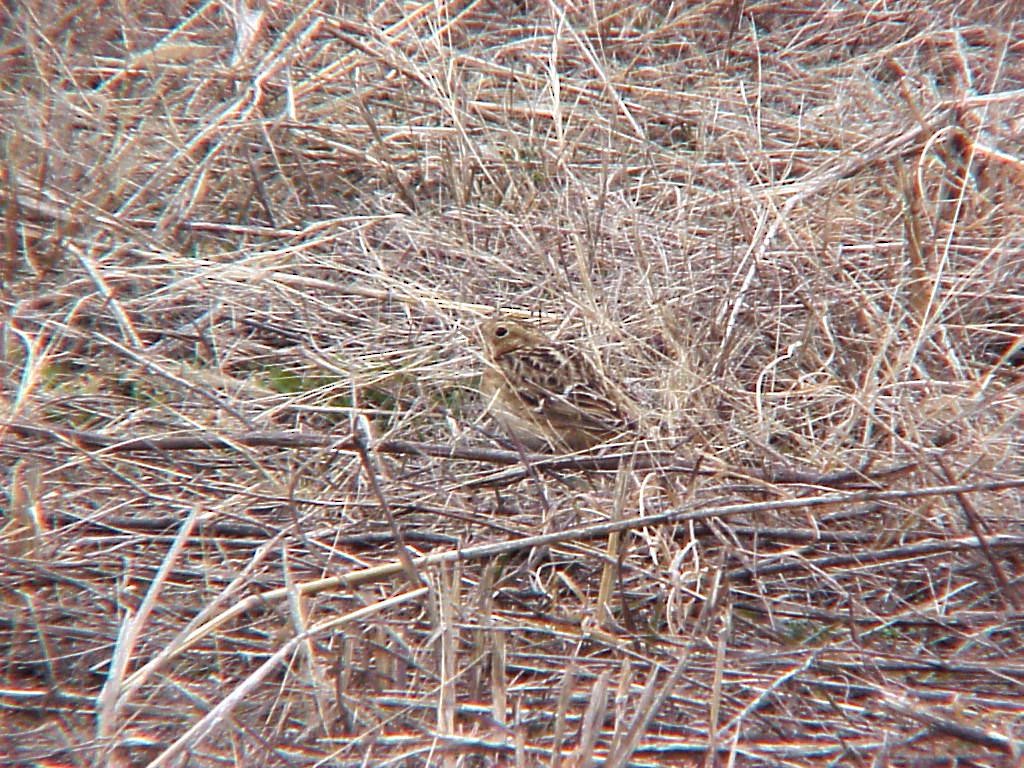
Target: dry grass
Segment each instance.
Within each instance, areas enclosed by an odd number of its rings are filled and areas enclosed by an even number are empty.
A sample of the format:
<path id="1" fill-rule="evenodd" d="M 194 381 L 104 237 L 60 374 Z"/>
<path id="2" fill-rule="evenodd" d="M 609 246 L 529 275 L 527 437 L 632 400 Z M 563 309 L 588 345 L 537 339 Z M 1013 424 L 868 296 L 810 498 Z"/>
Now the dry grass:
<path id="1" fill-rule="evenodd" d="M 0 549 L 1 751 L 16 765 L 286 766 L 1020 765 L 1024 735 L 1024 509 L 1021 341 L 1024 330 L 1024 25 L 1017 2 L 777 3 L 495 3 L 275 3 L 258 19 L 249 45 L 227 3 L 61 4 L 30 0 L 5 10 L 0 52 L 3 208 L 2 461 L 7 491 Z M 473 389 L 481 367 L 473 326 L 497 307 L 540 317 L 552 334 L 588 345 L 648 409 L 649 442 L 594 458 L 525 457 L 499 442 Z"/>

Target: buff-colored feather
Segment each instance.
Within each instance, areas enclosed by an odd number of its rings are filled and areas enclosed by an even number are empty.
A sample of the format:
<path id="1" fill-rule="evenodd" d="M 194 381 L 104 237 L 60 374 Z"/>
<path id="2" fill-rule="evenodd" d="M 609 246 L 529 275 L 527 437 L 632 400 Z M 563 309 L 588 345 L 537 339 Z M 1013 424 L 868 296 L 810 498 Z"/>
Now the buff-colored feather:
<path id="1" fill-rule="evenodd" d="M 481 388 L 490 412 L 515 441 L 530 449 L 583 450 L 636 429 L 637 408 L 621 390 L 598 371 L 581 351 L 571 346 L 556 343 L 535 327 L 510 320 L 494 319 L 481 324 L 480 329 L 487 365 L 481 381 Z"/>

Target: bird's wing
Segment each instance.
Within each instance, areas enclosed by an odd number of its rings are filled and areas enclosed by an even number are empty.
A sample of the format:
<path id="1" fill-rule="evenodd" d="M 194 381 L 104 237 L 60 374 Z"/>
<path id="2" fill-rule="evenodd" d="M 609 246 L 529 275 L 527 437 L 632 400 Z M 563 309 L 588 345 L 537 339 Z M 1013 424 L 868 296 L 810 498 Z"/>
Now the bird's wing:
<path id="1" fill-rule="evenodd" d="M 633 419 L 607 390 L 604 380 L 584 358 L 570 355 L 554 347 L 538 346 L 509 355 L 507 362 L 509 383 L 516 388 L 521 399 L 552 423 L 589 430 L 610 431 L 629 427 Z"/>

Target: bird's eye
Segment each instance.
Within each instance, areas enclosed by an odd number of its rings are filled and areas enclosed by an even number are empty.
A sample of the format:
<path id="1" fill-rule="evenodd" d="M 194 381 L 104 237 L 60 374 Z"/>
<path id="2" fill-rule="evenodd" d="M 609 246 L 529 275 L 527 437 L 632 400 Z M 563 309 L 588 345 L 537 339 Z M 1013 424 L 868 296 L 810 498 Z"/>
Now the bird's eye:
<path id="1" fill-rule="evenodd" d="M 509 329 L 505 326 L 499 326 L 495 328 L 494 334 L 496 338 L 503 338 L 508 335 Z"/>

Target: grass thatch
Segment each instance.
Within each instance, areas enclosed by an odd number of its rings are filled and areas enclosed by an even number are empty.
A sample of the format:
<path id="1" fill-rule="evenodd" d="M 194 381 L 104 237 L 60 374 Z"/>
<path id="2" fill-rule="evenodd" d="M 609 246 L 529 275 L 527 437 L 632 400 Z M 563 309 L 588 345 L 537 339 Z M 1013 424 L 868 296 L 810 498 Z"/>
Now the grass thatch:
<path id="1" fill-rule="evenodd" d="M 653 2 L 275 3 L 258 13 L 235 4 L 27 2 L 3 10 L 0 69 L 3 469 L 0 751 L 12 765 L 155 766 L 1015 765 L 1024 751 L 1024 377 L 1024 19 L 1016 2 Z M 474 389 L 482 365 L 472 329 L 496 308 L 538 318 L 553 335 L 587 346 L 646 408 L 647 443 L 579 459 L 525 456 L 499 441 Z"/>

